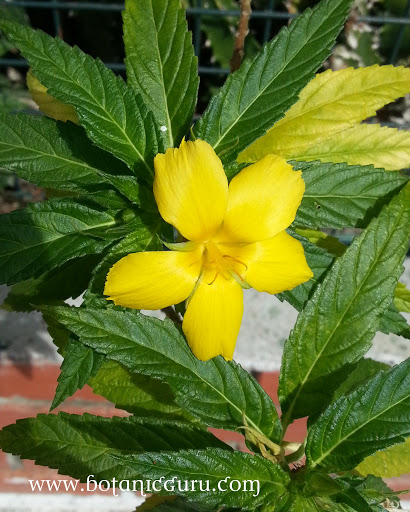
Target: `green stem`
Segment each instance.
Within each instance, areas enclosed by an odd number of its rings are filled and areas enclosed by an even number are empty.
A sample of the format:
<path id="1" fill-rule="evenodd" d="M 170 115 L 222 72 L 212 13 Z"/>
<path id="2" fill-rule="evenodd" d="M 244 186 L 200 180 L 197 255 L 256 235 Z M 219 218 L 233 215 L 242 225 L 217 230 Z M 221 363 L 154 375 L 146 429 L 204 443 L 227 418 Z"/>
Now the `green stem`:
<path id="1" fill-rule="evenodd" d="M 305 439 L 303 443 L 301 443 L 297 450 L 293 452 L 286 456 L 285 457 L 285 461 L 289 464 L 291 463 L 299 460 L 304 456 L 307 439 Z"/>

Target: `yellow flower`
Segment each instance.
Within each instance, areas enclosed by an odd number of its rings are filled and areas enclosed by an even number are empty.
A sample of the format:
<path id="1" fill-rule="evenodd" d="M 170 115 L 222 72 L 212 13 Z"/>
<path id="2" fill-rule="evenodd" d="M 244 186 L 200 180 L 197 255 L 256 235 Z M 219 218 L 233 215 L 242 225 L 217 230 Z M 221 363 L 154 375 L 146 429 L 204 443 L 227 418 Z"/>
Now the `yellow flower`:
<path id="1" fill-rule="evenodd" d="M 171 251 L 133 253 L 125 257 L 113 266 L 108 275 L 104 292 L 115 304 L 131 308 L 156 310 L 189 299 L 182 327 L 193 353 L 203 361 L 221 354 L 226 359 L 232 359 L 243 312 L 243 288 L 252 287 L 259 291 L 274 294 L 291 289 L 314 276 L 306 262 L 303 246 L 284 231 L 294 220 L 305 189 L 300 170 L 296 171 L 281 157 L 270 155 L 244 169 L 228 184 L 221 162 L 209 144 L 201 140 L 181 142 L 180 148 L 171 149 L 155 157 L 154 194 L 160 213 L 164 220 L 173 225 L 188 242 L 170 245 Z"/>

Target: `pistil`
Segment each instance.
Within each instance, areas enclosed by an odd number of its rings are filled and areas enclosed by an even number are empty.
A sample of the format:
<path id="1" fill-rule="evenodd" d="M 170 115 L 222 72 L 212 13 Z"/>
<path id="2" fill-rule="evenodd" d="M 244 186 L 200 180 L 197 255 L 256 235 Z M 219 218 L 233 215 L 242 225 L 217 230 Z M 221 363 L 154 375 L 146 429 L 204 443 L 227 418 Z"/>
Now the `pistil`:
<path id="1" fill-rule="evenodd" d="M 210 282 L 206 281 L 209 285 L 213 284 L 220 273 L 225 280 L 233 278 L 238 278 L 241 282 L 245 282 L 244 272 L 246 272 L 248 268 L 246 264 L 240 260 L 228 254 L 223 254 L 216 243 L 209 241 L 205 244 L 205 248 L 203 256 L 203 268 L 205 272 L 214 272 L 214 276 Z M 244 267 L 239 270 L 238 266 Z"/>

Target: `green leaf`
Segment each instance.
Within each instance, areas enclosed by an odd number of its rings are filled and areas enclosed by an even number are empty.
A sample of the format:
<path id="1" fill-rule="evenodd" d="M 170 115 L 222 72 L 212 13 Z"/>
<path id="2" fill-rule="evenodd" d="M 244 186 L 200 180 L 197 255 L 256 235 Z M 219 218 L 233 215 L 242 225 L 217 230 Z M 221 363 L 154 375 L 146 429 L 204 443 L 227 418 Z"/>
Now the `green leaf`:
<path id="1" fill-rule="evenodd" d="M 349 487 L 345 487 L 347 488 L 337 495 L 331 498 L 334 502 L 339 504 L 346 505 L 356 512 L 374 512 L 374 510 L 366 501 L 360 494 L 357 490 Z"/>
<path id="2" fill-rule="evenodd" d="M 245 60 L 240 69 L 229 77 L 220 91 L 211 101 L 206 111 L 195 128 L 195 136 L 205 140 L 211 144 L 217 153 L 227 161 L 235 159 L 239 153 L 273 126 L 297 100 L 299 93 L 314 76 L 314 73 L 328 56 L 337 36 L 342 28 L 351 6 L 351 0 L 323 0 L 313 10 L 308 9 L 291 23 L 290 27 L 284 27 L 273 41 L 265 45 L 254 60 Z"/>
<path id="3" fill-rule="evenodd" d="M 45 322 L 47 326 L 47 330 L 52 338 L 54 344 L 57 348 L 57 352 L 64 357 L 64 353 L 70 339 L 71 335 L 70 331 L 64 327 L 54 319 L 54 317 L 43 312 L 42 315 Z"/>
<path id="4" fill-rule="evenodd" d="M 381 318 L 379 326 L 380 331 L 386 334 L 392 333 L 403 337 L 410 340 L 410 327 L 406 320 L 400 313 L 397 309 L 393 302 L 389 307 Z"/>
<path id="5" fill-rule="evenodd" d="M 382 211 L 334 264 L 299 316 L 291 334 L 285 345 L 280 381 L 279 393 L 285 425 L 296 418 L 314 414 L 320 410 L 346 375 L 348 366 L 357 363 L 370 348 L 372 339 L 379 325 L 380 317 L 389 306 L 399 277 L 403 270 L 402 263 L 407 251 L 410 232 L 410 188 L 408 184 Z"/>
<path id="6" fill-rule="evenodd" d="M 397 173 L 389 172 L 369 166 L 351 166 L 342 163 L 338 164 L 315 162 L 292 162 L 294 168 L 303 172 L 303 179 L 306 185 L 306 190 L 296 216 L 295 224 L 317 228 L 365 227 L 368 223 L 392 197 L 408 182 L 408 178 Z"/>
<path id="7" fill-rule="evenodd" d="M 135 213 L 141 211 L 136 209 L 136 205 L 143 210 L 143 206 L 138 204 L 140 201 L 140 196 L 143 190 L 143 187 L 139 187 L 135 177 L 129 180 L 127 176 L 127 180 L 123 184 L 122 194 L 112 189 L 102 189 L 94 191 L 88 197 L 95 203 L 99 204 L 107 210 L 131 210 Z M 48 198 L 59 197 L 58 193 L 53 189 L 47 189 Z M 85 197 L 79 197 L 80 201 L 86 198 Z M 129 198 L 135 204 L 130 204 Z"/>
<path id="8" fill-rule="evenodd" d="M 144 375 L 132 373 L 115 361 L 105 360 L 95 377 L 89 379 L 88 383 L 95 393 L 114 403 L 117 408 L 125 410 L 141 418 L 152 417 L 182 421 L 199 422 L 175 404 L 174 396 L 168 384 Z M 59 353 L 64 356 L 70 337 L 70 332 L 55 321 L 53 317 L 43 313 L 43 317 L 47 324 L 48 330 L 58 348 Z"/>
<path id="9" fill-rule="evenodd" d="M 226 362 L 222 357 L 217 357 L 205 362 L 198 360 L 191 352 L 184 338 L 176 326 L 168 320 L 163 321 L 142 315 L 134 311 L 124 311 L 61 307 L 45 307 L 44 311 L 65 326 L 85 344 L 104 354 L 110 359 L 122 364 L 132 372 L 147 375 L 167 382 L 175 395 L 175 402 L 209 426 L 234 430 L 246 424 L 274 441 L 281 437 L 281 429 L 274 404 L 255 379 L 233 361 Z"/>
<path id="10" fill-rule="evenodd" d="M 351 392 L 359 386 L 361 386 L 367 381 L 381 371 L 387 370 L 391 367 L 384 363 L 379 362 L 372 359 L 362 358 L 358 363 L 354 369 L 337 389 L 333 395 L 332 402 L 343 396 Z"/>
<path id="11" fill-rule="evenodd" d="M 192 44 L 192 37 L 188 29 L 184 11 L 179 0 L 168 0 L 161 2 L 150 0 L 126 0 L 123 15 L 124 27 L 125 59 L 128 81 L 142 98 L 148 110 L 152 111 L 157 124 L 166 128 L 165 136 L 168 147 L 178 146 L 183 137 L 187 134 L 192 118 L 196 103 L 199 80 L 197 73 L 197 61 Z"/>
<path id="12" fill-rule="evenodd" d="M 317 472 L 312 472 L 307 474 L 304 480 L 303 495 L 309 497 L 318 495 L 323 496 L 330 496 L 339 492 L 342 488 L 337 482 L 334 478 L 329 475 L 323 473 Z"/>
<path id="13" fill-rule="evenodd" d="M 157 417 L 161 419 L 171 418 L 186 421 L 188 414 L 175 404 L 174 396 L 169 386 L 165 383 L 147 376 L 138 374 L 133 374 L 121 365 L 113 361 L 106 360 L 98 372 L 96 376 L 91 378 L 88 383 L 95 393 L 105 398 L 114 403 L 117 408 L 125 410 L 141 418 L 146 417 Z"/>
<path id="14" fill-rule="evenodd" d="M 315 505 L 314 499 L 305 497 L 301 495 L 296 493 L 288 494 L 280 501 L 278 508 L 273 509 L 277 512 L 317 512 L 318 509 Z"/>
<path id="15" fill-rule="evenodd" d="M 391 507 L 398 508 L 400 504 L 400 501 L 397 496 L 408 491 L 400 491 L 396 492 L 389 488 L 382 479 L 371 475 L 365 478 L 354 476 L 350 474 L 347 474 L 338 478 L 336 481 L 343 485 L 344 483 L 353 488 L 360 494 L 371 507 L 371 510 L 376 512 L 385 511 L 384 504 L 388 499 L 391 504 Z"/>
<path id="16" fill-rule="evenodd" d="M 33 69 L 35 75 L 48 90 L 49 94 L 59 100 L 75 107 L 82 125 L 94 143 L 123 161 L 140 177 L 148 181 L 153 181 L 153 158 L 163 144 L 157 145 L 160 132 L 156 130 L 152 115 L 148 113 L 142 101 L 131 87 L 126 85 L 122 78 L 118 77 L 99 60 L 96 60 L 85 54 L 77 47 L 71 47 L 58 38 L 53 38 L 41 31 L 37 31 L 25 26 L 6 21 L 0 21 L 0 27 L 20 50 Z"/>
<path id="17" fill-rule="evenodd" d="M 87 287 L 91 277 L 92 271 L 101 259 L 102 255 L 89 255 L 84 257 L 71 260 L 59 267 L 43 274 L 37 279 L 31 279 L 14 284 L 0 308 L 10 311 L 28 312 L 34 310 L 36 304 L 55 304 L 70 298 L 75 298 L 81 295 Z"/>
<path id="18" fill-rule="evenodd" d="M 394 304 L 398 310 L 403 312 L 410 313 L 410 290 L 408 290 L 404 284 L 399 282 L 395 290 L 394 300 Z"/>
<path id="19" fill-rule="evenodd" d="M 114 375 L 110 375 L 110 381 L 108 387 L 105 381 L 107 373 L 98 373 L 93 382 L 94 391 L 117 404 L 118 399 L 125 410 L 130 410 L 130 402 L 134 404 L 134 411 L 150 411 L 150 415 L 158 415 L 160 411 L 168 413 L 177 413 L 181 412 L 179 408 L 173 404 L 173 395 L 166 384 L 141 375 L 130 376 L 120 365 L 114 363 L 114 369 L 117 379 L 115 385 L 113 381 Z M 105 356 L 90 348 L 83 345 L 75 340 L 71 340 L 66 348 L 59 378 L 59 382 L 51 409 L 55 408 L 67 398 L 83 387 L 100 370 L 104 360 Z M 156 236 L 156 230 L 150 230 L 142 225 L 117 244 L 113 248 L 95 269 L 88 289 L 85 295 L 85 304 L 94 304 L 104 307 L 109 306 L 103 294 L 105 279 L 110 267 L 119 259 L 129 253 L 146 249 Z M 154 397 L 154 393 L 157 397 L 162 395 L 162 403 Z M 124 391 L 129 392 L 129 397 L 124 397 Z M 164 405 L 168 399 L 170 405 Z M 105 363 L 109 366 L 110 362 Z"/>
<path id="20" fill-rule="evenodd" d="M 336 479 L 326 474 L 314 471 L 306 473 L 299 481 L 299 486 L 291 488 L 289 493 L 281 503 L 279 507 L 275 508 L 275 512 L 316 512 L 321 511 L 344 512 L 381 512 L 385 510 L 381 504 L 385 502 L 387 498 L 397 500 L 396 495 L 380 478 L 370 477 L 365 479 L 347 474 Z M 303 489 L 297 488 L 304 483 Z"/>
<path id="21" fill-rule="evenodd" d="M 302 310 L 306 302 L 313 292 L 317 285 L 324 277 L 329 270 L 334 261 L 334 256 L 342 256 L 346 250 L 348 248 L 336 238 L 321 231 L 314 230 L 307 228 L 297 228 L 295 232 L 291 232 L 292 236 L 296 238 L 302 243 L 307 261 L 309 266 L 314 273 L 314 277 L 306 283 L 304 283 L 291 290 L 283 292 L 277 295 L 280 300 L 285 300 L 299 311 Z M 405 319 L 399 312 L 392 303 L 381 318 L 378 330 L 386 334 L 392 333 L 410 339 L 410 327 Z M 400 286 L 405 286 L 398 282 L 395 292 L 395 296 Z"/>
<path id="22" fill-rule="evenodd" d="M 309 430 L 306 450 L 307 462 L 310 468 L 319 467 L 327 470 L 328 472 L 350 470 L 354 468 L 368 456 L 376 452 L 405 441 L 410 435 L 410 358 L 404 362 L 388 371 L 383 371 L 348 395 L 340 398 L 328 407 Z"/>
<path id="23" fill-rule="evenodd" d="M 276 296 L 282 301 L 285 300 L 294 307 L 297 311 L 301 311 L 307 301 L 314 291 L 317 285 L 321 282 L 335 260 L 334 256 L 341 256 L 346 251 L 347 247 L 336 238 L 317 230 L 297 228 L 295 232 L 291 232 L 292 236 L 296 238 L 302 243 L 307 261 L 309 266 L 314 273 L 314 277 L 306 283 L 304 283 L 291 290 L 280 293 Z M 389 308 L 385 312 L 379 322 L 378 330 L 386 334 L 390 333 L 410 339 L 410 327 L 405 319 L 398 311 L 394 304 L 390 304 Z"/>
<path id="24" fill-rule="evenodd" d="M 14 115 L 0 115 L 0 128 L 2 135 L 0 142 L 0 165 L 15 172 L 22 178 L 42 187 L 87 194 L 103 189 L 109 188 L 110 184 L 134 202 L 139 203 L 138 186 L 135 177 L 131 176 L 128 168 L 120 161 L 93 145 L 86 135 L 84 129 L 72 123 L 60 123 L 45 117 L 39 117 L 22 114 Z"/>
<path id="25" fill-rule="evenodd" d="M 112 215 L 95 207 L 91 207 L 74 200 L 59 200 L 54 199 L 41 203 L 33 203 L 27 209 L 19 210 L 0 216 L 0 282 L 10 284 L 30 278 L 36 278 L 51 268 L 58 267 L 70 260 L 90 254 L 98 254 L 113 241 L 108 236 L 107 228 L 115 226 L 116 220 Z"/>
<path id="26" fill-rule="evenodd" d="M 106 278 L 111 267 L 122 258 L 131 253 L 155 249 L 160 250 L 162 246 L 157 234 L 162 222 L 156 219 L 153 225 L 149 226 L 144 224 L 140 226 L 112 247 L 102 261 L 95 269 L 88 289 L 84 297 L 84 301 L 87 306 L 95 308 L 115 307 L 110 303 L 109 304 L 103 294 Z"/>
<path id="27" fill-rule="evenodd" d="M 82 389 L 91 377 L 95 376 L 104 361 L 104 356 L 96 352 L 92 349 L 71 338 L 66 348 L 63 362 L 61 366 L 61 371 L 58 379 L 58 383 L 54 398 L 49 411 L 54 409 L 68 398 L 74 394 L 78 389 Z"/>
<path id="28" fill-rule="evenodd" d="M 0 431 L 0 446 L 2 450 L 34 461 L 38 464 L 59 470 L 59 473 L 69 475 L 84 482 L 90 474 L 97 480 L 115 478 L 119 480 L 140 479 L 141 473 L 126 467 L 113 458 L 114 455 L 128 454 L 151 451 L 161 452 L 194 449 L 200 450 L 209 447 L 221 447 L 231 454 L 232 450 L 206 430 L 197 426 L 188 426 L 183 423 L 133 418 L 105 418 L 86 414 L 82 416 L 59 413 L 58 415 L 50 414 L 40 414 L 35 418 L 20 419 L 15 424 L 7 426 Z"/>
<path id="29" fill-rule="evenodd" d="M 134 455 L 123 455 L 115 456 L 115 460 L 132 471 L 143 474 L 145 478 L 153 480 L 159 479 L 165 475 L 175 476 L 179 481 L 198 479 L 202 484 L 202 490 L 199 485 L 184 492 L 179 489 L 172 490 L 172 494 L 178 493 L 187 496 L 189 500 L 214 506 L 226 506 L 252 510 L 261 505 L 266 504 L 274 505 L 285 492 L 290 478 L 281 467 L 260 456 L 214 448 L 209 448 L 205 450 L 188 450 L 175 453 L 145 453 Z M 233 491 L 229 486 L 229 481 L 238 481 L 241 486 L 240 492 Z M 227 482 L 222 484 L 224 491 L 217 486 L 222 480 Z M 171 492 L 164 489 L 162 482 L 162 493 Z M 239 485 L 236 483 L 234 489 Z"/>
<path id="30" fill-rule="evenodd" d="M 191 503 L 182 497 L 172 496 L 163 496 L 154 494 L 149 497 L 147 497 L 143 504 L 138 507 L 135 512 L 147 512 L 151 511 L 156 512 L 208 512 L 213 510 L 196 503 Z"/>
<path id="31" fill-rule="evenodd" d="M 383 451 L 380 451 L 366 458 L 356 467 L 356 471 L 363 476 L 372 475 L 379 477 L 386 478 L 399 477 L 406 473 L 410 473 L 410 437 L 405 442 L 391 447 Z"/>
<path id="32" fill-rule="evenodd" d="M 281 502 L 279 507 L 275 508 L 275 512 L 323 512 L 327 511 L 336 512 L 352 512 L 352 508 L 333 503 L 329 498 L 320 496 L 308 497 L 293 492 L 285 497 L 286 501 Z"/>

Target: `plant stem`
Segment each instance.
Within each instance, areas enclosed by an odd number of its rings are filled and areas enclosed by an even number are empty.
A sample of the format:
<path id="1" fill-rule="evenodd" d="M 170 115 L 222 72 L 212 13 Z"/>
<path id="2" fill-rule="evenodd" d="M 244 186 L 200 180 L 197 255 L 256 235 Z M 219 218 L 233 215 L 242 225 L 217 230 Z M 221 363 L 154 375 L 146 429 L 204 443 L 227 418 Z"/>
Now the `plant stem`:
<path id="1" fill-rule="evenodd" d="M 171 307 L 167 307 L 160 310 L 164 313 L 165 313 L 166 317 L 173 321 L 174 323 L 178 324 L 182 324 L 182 320 L 180 315 L 170 306 Z"/>
<path id="2" fill-rule="evenodd" d="M 297 450 L 293 452 L 286 456 L 285 455 L 285 460 L 287 464 L 294 462 L 299 460 L 304 456 L 305 452 L 306 443 L 307 439 L 305 439 L 303 443 L 299 446 Z"/>
<path id="3" fill-rule="evenodd" d="M 241 12 L 238 27 L 237 33 L 235 39 L 233 55 L 230 61 L 230 67 L 232 72 L 236 71 L 240 66 L 244 56 L 244 51 L 245 39 L 249 32 L 249 21 L 251 13 L 251 0 L 240 0 L 240 10 Z"/>

